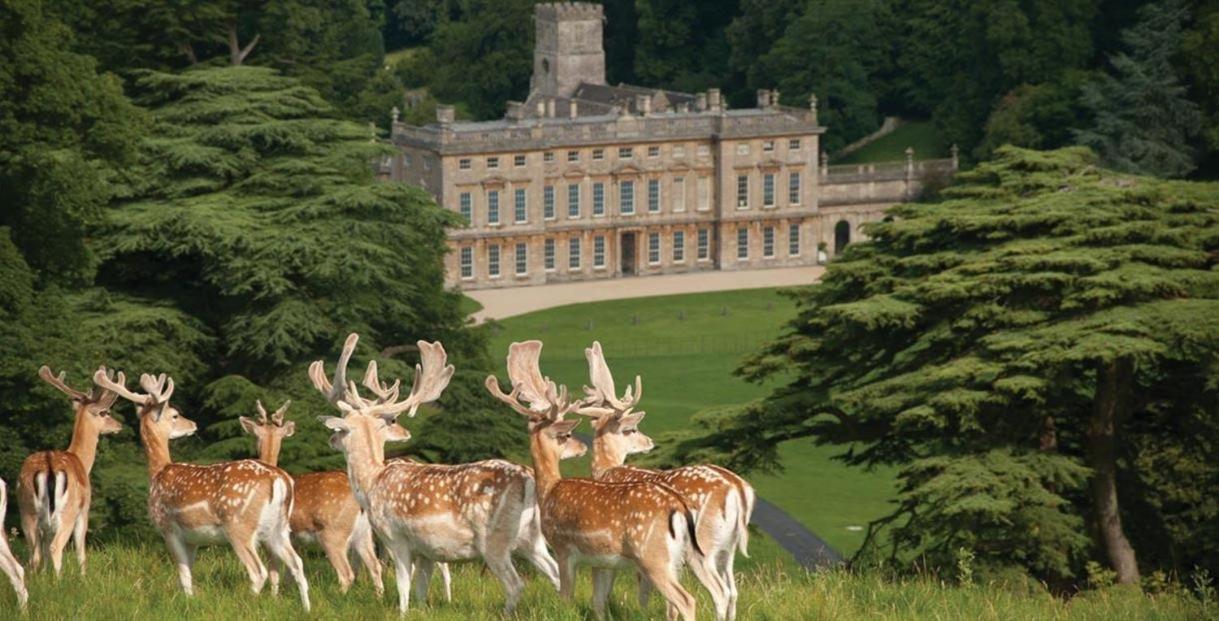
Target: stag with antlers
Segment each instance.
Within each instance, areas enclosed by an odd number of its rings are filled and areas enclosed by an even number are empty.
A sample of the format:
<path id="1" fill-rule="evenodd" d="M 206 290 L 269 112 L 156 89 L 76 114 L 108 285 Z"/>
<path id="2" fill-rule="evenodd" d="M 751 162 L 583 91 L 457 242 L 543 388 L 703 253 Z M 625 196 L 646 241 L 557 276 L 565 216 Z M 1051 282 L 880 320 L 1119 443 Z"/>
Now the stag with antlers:
<path id="1" fill-rule="evenodd" d="M 297 541 L 315 541 L 319 543 L 339 578 L 341 592 L 346 593 L 356 577 L 349 560 L 349 551 L 358 554 L 372 581 L 378 597 L 383 594 L 382 568 L 377 557 L 371 529 L 366 515 L 361 509 L 353 496 L 347 474 L 341 470 L 309 473 L 293 476 L 295 485 L 294 502 L 290 518 L 291 531 Z M 255 436 L 260 461 L 272 466 L 277 466 L 282 440 L 294 434 L 296 424 L 283 418 L 292 401 L 287 401 L 269 416 L 260 400 L 256 403 L 258 420 L 240 416 L 240 423 L 245 431 Z M 276 578 L 274 568 L 272 572 L 273 589 Z"/>
<path id="2" fill-rule="evenodd" d="M 197 548 L 201 545 L 229 543 L 247 570 L 253 592 L 259 594 L 269 575 L 256 551 L 261 543 L 278 562 L 286 565 L 298 587 L 302 605 L 307 612 L 310 608 L 308 586 L 301 561 L 290 541 L 289 520 L 293 504 L 293 479 L 281 469 L 250 459 L 202 466 L 172 462 L 169 449 L 169 440 L 190 435 L 196 431 L 196 424 L 182 416 L 169 402 L 174 390 L 173 380 L 163 374 L 156 378 L 144 373 L 139 380 L 143 393 L 130 392 L 122 382 L 111 379 L 102 368 L 94 376 L 94 383 L 134 403 L 140 420 L 140 434 L 146 452 L 150 482 L 148 505 L 151 519 L 164 539 L 177 567 L 181 587 L 188 596 L 193 595 L 192 570 Z"/>
<path id="3" fill-rule="evenodd" d="M 67 450 L 50 450 L 37 452 L 27 457 L 22 466 L 18 480 L 18 504 L 21 524 L 30 552 L 30 569 L 37 571 L 45 557 L 49 559 L 57 577 L 61 573 L 63 553 L 69 537 L 73 538 L 78 562 L 83 575 L 86 567 L 86 538 L 91 497 L 90 473 L 95 461 L 99 436 L 120 432 L 121 426 L 109 413 L 118 395 L 99 387 L 92 387 L 88 393 L 67 386 L 63 371 L 56 377 L 46 365 L 39 369 L 39 378 L 69 397 L 75 413 L 72 438 Z M 125 377 L 119 372 L 117 381 L 122 382 Z"/>
<path id="4" fill-rule="evenodd" d="M 565 420 L 564 416 L 574 412 L 594 416 L 610 414 L 586 401 L 572 402 L 565 391 L 540 373 L 539 362 L 542 344 L 539 340 L 511 344 L 507 361 L 512 392 L 505 395 L 494 375 L 485 379 L 488 392 L 527 418 L 538 488 L 543 531 L 559 559 L 561 592 L 567 599 L 573 595 L 576 563 L 584 563 L 593 566 L 593 606 L 597 618 L 603 619 L 616 569 L 632 566 L 667 599 L 669 618 L 679 615 L 686 621 L 695 619 L 695 599 L 681 584 L 678 577 L 688 545 L 699 554 L 695 512 L 679 493 L 664 484 L 648 481 L 615 483 L 577 478 L 562 478 L 559 468 L 561 459 L 582 455 L 587 448 L 571 435 L 579 420 Z M 693 568 L 698 575 L 703 562 Z"/>
<path id="5" fill-rule="evenodd" d="M 399 399 L 398 382 L 386 387 L 377 379 L 375 365 L 366 376 L 365 386 L 378 395 L 376 399 L 362 399 L 354 382 L 345 382 L 345 363 L 359 336 L 349 335 L 333 382 L 327 381 L 321 360 L 310 366 L 310 377 L 316 388 L 343 412 L 343 417 L 325 417 L 322 422 L 333 431 L 331 445 L 345 453 L 352 490 L 369 517 L 375 533 L 394 559 L 400 612 L 407 612 L 414 569 L 413 561 L 417 561 L 421 579 L 414 581 L 416 598 L 426 597 L 427 578 L 436 562 L 481 559 L 501 582 L 507 594 L 506 611 L 513 611 L 524 586 L 510 559 L 525 517 L 536 504 L 534 482 L 523 467 L 498 459 L 461 465 L 437 465 L 398 460 L 386 463 L 383 439 L 404 440 L 410 435 L 395 422 L 403 412 L 413 417 L 421 405 L 438 399 L 454 372 L 440 343 L 418 342 L 421 362 L 416 368 L 414 384 L 407 398 Z M 537 554 L 534 550 L 523 550 L 524 555 Z M 542 568 L 545 561 L 531 559 Z"/>
<path id="6" fill-rule="evenodd" d="M 633 388 L 628 386 L 620 398 L 617 394 L 613 378 L 598 341 L 585 350 L 592 387 L 583 387 L 590 402 L 600 405 L 602 409 L 585 409 L 578 412 L 592 418 L 594 431 L 592 471 L 594 479 L 608 481 L 650 481 L 663 483 L 678 491 L 698 512 L 698 538 L 707 556 L 692 555 L 691 566 L 704 558 L 710 563 L 707 570 L 718 583 L 717 588 L 709 588 L 716 606 L 717 620 L 735 619 L 737 592 L 734 571 L 736 550 L 747 556 L 748 523 L 755 501 L 754 489 L 743 479 L 725 468 L 712 465 L 699 465 L 659 471 L 627 466 L 624 459 L 631 454 L 647 452 L 654 447 L 653 440 L 638 430 L 646 412 L 634 410 L 643 395 L 641 378 L 636 376 Z M 640 600 L 647 602 L 648 584 L 641 581 Z"/>

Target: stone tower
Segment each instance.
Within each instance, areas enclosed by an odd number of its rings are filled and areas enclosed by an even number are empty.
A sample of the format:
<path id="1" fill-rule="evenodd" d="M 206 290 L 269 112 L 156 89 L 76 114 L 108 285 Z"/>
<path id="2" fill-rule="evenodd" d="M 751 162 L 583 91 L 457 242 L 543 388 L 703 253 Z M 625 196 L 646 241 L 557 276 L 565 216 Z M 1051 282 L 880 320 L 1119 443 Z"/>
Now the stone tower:
<path id="1" fill-rule="evenodd" d="M 605 58 L 603 46 L 603 7 L 599 4 L 579 2 L 562 2 L 535 5 L 536 30 L 532 90 L 536 93 L 550 97 L 570 97 L 581 82 L 605 85 Z"/>

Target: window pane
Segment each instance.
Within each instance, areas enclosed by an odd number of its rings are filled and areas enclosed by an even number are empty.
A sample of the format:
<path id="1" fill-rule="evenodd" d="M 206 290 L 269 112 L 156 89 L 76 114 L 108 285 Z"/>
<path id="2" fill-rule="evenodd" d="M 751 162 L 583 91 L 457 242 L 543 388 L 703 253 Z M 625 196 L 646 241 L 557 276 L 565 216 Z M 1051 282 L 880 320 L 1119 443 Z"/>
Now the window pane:
<path id="1" fill-rule="evenodd" d="M 737 175 L 737 208 L 744 208 L 748 207 L 749 179 L 747 175 Z"/>
<path id="2" fill-rule="evenodd" d="M 660 259 L 660 233 L 649 233 L 649 263 L 659 263 Z"/>
<path id="3" fill-rule="evenodd" d="M 524 243 L 517 243 L 515 250 L 515 262 L 516 274 L 520 275 L 527 274 L 527 245 Z"/>
<path id="4" fill-rule="evenodd" d="M 491 245 L 488 249 L 488 271 L 491 276 L 500 276 L 500 271 L 499 256 L 500 248 L 498 245 Z"/>
<path id="5" fill-rule="evenodd" d="M 764 174 L 763 202 L 764 206 L 773 206 L 775 203 L 774 197 L 775 191 L 775 175 L 770 173 Z"/>
<path id="6" fill-rule="evenodd" d="M 568 198 L 568 214 L 569 218 L 577 218 L 580 214 L 580 188 L 579 184 L 571 184 L 567 186 Z"/>
<path id="7" fill-rule="evenodd" d="M 684 261 L 684 231 L 675 231 L 673 234 L 673 262 L 680 262 Z"/>
<path id="8" fill-rule="evenodd" d="M 801 181 L 799 172 L 791 172 L 789 175 L 789 203 L 795 205 L 801 202 L 800 197 Z"/>
<path id="9" fill-rule="evenodd" d="M 658 213 L 660 210 L 660 180 L 656 179 L 648 180 L 648 208 L 650 213 Z"/>
<path id="10" fill-rule="evenodd" d="M 555 267 L 555 243 L 554 239 L 548 238 L 544 240 L 544 268 L 547 270 L 553 270 Z"/>
<path id="11" fill-rule="evenodd" d="M 573 237 L 569 239 L 569 268 L 574 269 L 578 269 L 581 264 L 581 238 Z"/>
<path id="12" fill-rule="evenodd" d="M 774 228 L 769 226 L 763 228 L 763 253 L 764 257 L 770 258 L 775 256 L 774 243 Z"/>
<path id="13" fill-rule="evenodd" d="M 737 228 L 737 259 L 744 259 L 748 258 L 748 230 L 744 227 Z"/>
<path id="14" fill-rule="evenodd" d="M 789 256 L 798 256 L 800 253 L 800 228 L 798 224 L 791 224 L 789 231 Z"/>
<path id="15" fill-rule="evenodd" d="M 488 223 L 495 224 L 499 224 L 499 191 L 495 190 L 490 190 L 487 194 Z"/>
<path id="16" fill-rule="evenodd" d="M 605 238 L 602 236 L 598 236 L 594 238 L 594 267 L 605 267 Z"/>
<path id="17" fill-rule="evenodd" d="M 620 184 L 620 213 L 627 215 L 634 214 L 634 188 L 633 181 L 622 181 Z"/>
<path id="18" fill-rule="evenodd" d="M 709 229 L 698 229 L 697 246 L 697 256 L 700 260 L 709 258 Z"/>
<path id="19" fill-rule="evenodd" d="M 526 189 L 522 188 L 517 188 L 515 191 L 515 222 L 522 223 L 527 221 L 527 200 Z"/>
<path id="20" fill-rule="evenodd" d="M 466 219 L 467 221 L 472 223 L 472 194 L 468 192 L 462 192 L 459 197 L 459 209 L 460 215 Z"/>
<path id="21" fill-rule="evenodd" d="M 604 215 L 605 209 L 604 183 L 598 182 L 593 184 L 593 215 L 597 216 Z"/>
<path id="22" fill-rule="evenodd" d="M 544 186 L 544 219 L 551 219 L 555 218 L 555 204 L 554 187 L 549 185 Z"/>
<path id="23" fill-rule="evenodd" d="M 473 278 L 473 248 L 468 246 L 461 248 L 460 261 L 460 267 L 461 277 L 466 278 Z"/>

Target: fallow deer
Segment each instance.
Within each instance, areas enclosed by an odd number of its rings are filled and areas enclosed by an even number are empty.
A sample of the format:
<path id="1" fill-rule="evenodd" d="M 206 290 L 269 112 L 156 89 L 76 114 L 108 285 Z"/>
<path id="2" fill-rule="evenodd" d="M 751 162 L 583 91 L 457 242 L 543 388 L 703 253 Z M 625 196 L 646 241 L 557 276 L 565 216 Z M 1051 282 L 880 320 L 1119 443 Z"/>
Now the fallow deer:
<path id="1" fill-rule="evenodd" d="M 499 459 L 454 466 L 385 461 L 383 440 L 401 412 L 413 416 L 421 405 L 437 399 L 450 380 L 455 369 L 446 363 L 446 355 L 440 343 L 418 342 L 422 363 L 416 366 L 414 385 L 408 397 L 398 401 L 397 384 L 383 398 L 371 401 L 361 398 L 353 381 L 340 390 L 344 371 L 337 371 L 334 385 L 326 381 L 320 360 L 311 365 L 310 376 L 315 386 L 343 411 L 343 417 L 323 417 L 323 423 L 332 430 L 331 445 L 345 454 L 352 487 L 358 501 L 368 514 L 375 533 L 394 558 L 400 612 L 408 611 L 413 573 L 412 561 L 418 559 L 420 572 L 429 574 L 433 563 L 482 559 L 507 592 L 506 611 L 514 610 L 524 586 L 510 559 L 526 509 L 535 505 L 534 483 L 523 467 Z M 426 597 L 426 582 L 414 582 L 418 598 Z M 344 351 L 353 347 L 358 336 L 350 334 Z"/>
<path id="2" fill-rule="evenodd" d="M 150 482 L 148 505 L 151 520 L 164 539 L 177 567 L 181 587 L 188 596 L 193 595 L 192 568 L 198 546 L 228 542 L 246 568 L 253 592 L 259 594 L 269 575 L 256 551 L 261 543 L 276 560 L 287 567 L 298 587 L 302 606 L 307 612 L 310 608 L 308 586 L 301 560 L 291 545 L 289 522 L 293 504 L 293 479 L 281 469 L 250 459 L 203 466 L 172 462 L 168 441 L 195 433 L 197 426 L 169 404 L 174 388 L 173 380 L 162 374 L 157 379 L 144 373 L 139 380 L 144 393 L 132 392 L 100 370 L 94 375 L 94 382 L 136 404 L 140 423 L 140 434 L 146 452 Z"/>
<path id="3" fill-rule="evenodd" d="M 726 469 L 711 465 L 701 465 L 658 471 L 623 465 L 628 455 L 650 451 L 654 446 L 653 441 L 638 429 L 645 415 L 643 411 L 632 411 L 642 397 L 642 380 L 636 375 L 633 389 L 629 385 L 622 396 L 618 397 L 612 375 L 598 341 L 585 350 L 592 386 L 584 389 L 590 401 L 607 408 L 601 411 L 584 409 L 580 413 L 592 416 L 594 429 L 592 472 L 594 479 L 609 481 L 651 481 L 663 483 L 678 491 L 699 514 L 698 539 L 710 564 L 709 571 L 718 578 L 721 595 L 710 589 L 717 608 L 717 619 L 735 619 L 737 593 L 734 571 L 735 552 L 739 550 L 747 557 L 748 521 L 753 509 L 755 494 L 751 486 L 739 476 Z M 641 583 L 640 600 L 646 602 L 648 590 L 646 583 Z M 699 560 L 691 557 L 691 566 Z"/>
<path id="4" fill-rule="evenodd" d="M 16 594 L 20 610 L 25 610 L 27 606 L 28 596 L 24 581 L 24 571 L 22 565 L 16 560 L 9 547 L 3 528 L 0 528 L 0 569 L 9 579 Z M 5 482 L 0 478 L 0 525 L 2 525 L 7 510 L 7 488 Z"/>
<path id="5" fill-rule="evenodd" d="M 593 607 L 598 619 L 604 616 L 616 569 L 633 566 L 668 600 L 668 617 L 689 620 L 695 619 L 695 599 L 683 588 L 678 577 L 688 546 L 701 550 L 696 535 L 696 514 L 678 492 L 662 484 L 645 481 L 615 483 L 577 478 L 561 478 L 559 460 L 585 453 L 586 447 L 571 435 L 579 420 L 564 420 L 568 413 L 603 414 L 584 402 L 571 402 L 566 390 L 542 375 L 538 366 L 542 344 L 539 340 L 511 344 L 508 356 L 508 371 L 513 390 L 505 395 L 494 375 L 487 377 L 486 386 L 491 394 L 528 419 L 532 453 L 538 485 L 543 532 L 559 558 L 561 594 L 569 599 L 574 593 L 575 566 L 580 562 L 593 566 Z"/>
<path id="6" fill-rule="evenodd" d="M 65 374 L 54 375 L 46 365 L 39 369 L 40 378 L 69 397 L 76 412 L 72 438 L 67 450 L 41 451 L 30 455 L 23 463 L 18 480 L 18 505 L 22 528 L 30 549 L 30 569 L 36 571 L 48 556 L 56 576 L 60 575 L 63 555 L 69 537 L 73 538 L 78 562 L 83 575 L 86 567 L 86 538 L 91 497 L 90 473 L 96 458 L 98 442 L 101 435 L 117 433 L 122 427 L 109 413 L 118 395 L 98 387 L 92 387 L 88 393 L 71 388 L 65 381 Z M 125 380 L 120 372 L 118 382 Z"/>
<path id="7" fill-rule="evenodd" d="M 297 541 L 319 542 L 338 577 L 341 591 L 345 594 L 356 577 L 349 560 L 349 551 L 358 554 L 372 581 L 379 598 L 383 593 L 382 568 L 377 558 L 370 523 L 353 496 L 347 474 L 340 471 L 309 472 L 293 476 L 295 485 L 294 502 L 290 520 L 292 534 Z M 259 400 L 256 404 L 259 416 L 257 420 L 244 417 L 239 419 L 244 430 L 255 436 L 260 461 L 276 467 L 283 439 L 294 434 L 295 422 L 284 420 L 284 415 L 291 402 L 287 401 L 269 417 Z"/>

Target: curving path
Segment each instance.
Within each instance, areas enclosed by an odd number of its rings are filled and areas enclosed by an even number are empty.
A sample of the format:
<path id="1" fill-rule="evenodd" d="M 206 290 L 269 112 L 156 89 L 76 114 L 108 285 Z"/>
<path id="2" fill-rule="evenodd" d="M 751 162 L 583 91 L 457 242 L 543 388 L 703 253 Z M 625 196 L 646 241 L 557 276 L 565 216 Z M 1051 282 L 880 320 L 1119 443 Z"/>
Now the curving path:
<path id="1" fill-rule="evenodd" d="M 809 570 L 823 569 L 843 562 L 843 557 L 823 540 L 790 515 L 775 505 L 759 497 L 756 501 L 755 509 L 750 522 L 773 539 L 784 549 L 792 555 L 798 564 Z M 592 436 L 586 433 L 577 432 L 573 435 L 591 447 L 593 440 Z"/>

